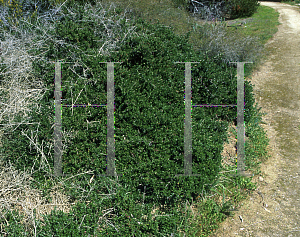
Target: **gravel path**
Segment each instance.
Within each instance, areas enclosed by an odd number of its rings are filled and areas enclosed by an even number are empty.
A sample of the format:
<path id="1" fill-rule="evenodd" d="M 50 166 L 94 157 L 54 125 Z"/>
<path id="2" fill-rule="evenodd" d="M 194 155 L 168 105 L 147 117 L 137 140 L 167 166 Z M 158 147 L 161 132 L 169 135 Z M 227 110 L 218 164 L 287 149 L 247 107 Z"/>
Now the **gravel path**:
<path id="1" fill-rule="evenodd" d="M 275 2 L 260 2 L 262 5 L 271 7 L 280 13 L 278 31 L 270 41 L 266 45 L 266 49 L 271 53 L 269 57 L 252 76 L 249 80 L 255 85 L 254 91 L 256 100 L 262 108 L 261 112 L 265 112 L 269 113 L 262 120 L 268 124 L 263 125 L 270 139 L 270 144 L 269 149 L 272 156 L 266 163 L 261 165 L 262 177 L 255 177 L 253 180 L 258 182 L 258 189 L 246 200 L 242 204 L 240 208 L 233 217 L 228 218 L 221 226 L 213 236 L 221 237 L 240 236 L 254 236 L 258 237 L 273 236 L 287 237 L 300 236 L 300 129 L 299 130 L 300 121 L 300 10 L 299 6 L 292 6 L 287 4 Z"/>

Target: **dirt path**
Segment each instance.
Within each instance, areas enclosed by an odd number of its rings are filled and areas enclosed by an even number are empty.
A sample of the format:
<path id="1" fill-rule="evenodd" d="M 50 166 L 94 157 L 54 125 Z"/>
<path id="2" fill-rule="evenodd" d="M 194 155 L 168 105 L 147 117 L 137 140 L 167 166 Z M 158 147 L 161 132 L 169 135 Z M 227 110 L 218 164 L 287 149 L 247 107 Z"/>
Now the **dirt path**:
<path id="1" fill-rule="evenodd" d="M 263 179 L 258 180 L 259 177 L 255 177 L 253 181 L 258 182 L 258 189 L 246 200 L 241 205 L 240 209 L 235 213 L 234 217 L 229 217 L 221 226 L 213 236 L 220 237 L 243 236 L 257 236 L 255 237 L 276 236 L 285 237 L 300 236 L 300 128 L 299 130 L 300 121 L 300 7 L 274 2 L 260 2 L 262 5 L 271 7 L 280 13 L 278 31 L 271 40 L 267 43 L 266 48 L 271 54 L 267 61 L 263 62 L 259 69 L 255 72 L 249 80 L 255 85 L 254 91 L 256 100 L 263 111 L 268 113 L 262 120 L 268 124 L 263 125 L 270 139 L 270 153 L 272 156 L 266 163 L 261 165 Z"/>

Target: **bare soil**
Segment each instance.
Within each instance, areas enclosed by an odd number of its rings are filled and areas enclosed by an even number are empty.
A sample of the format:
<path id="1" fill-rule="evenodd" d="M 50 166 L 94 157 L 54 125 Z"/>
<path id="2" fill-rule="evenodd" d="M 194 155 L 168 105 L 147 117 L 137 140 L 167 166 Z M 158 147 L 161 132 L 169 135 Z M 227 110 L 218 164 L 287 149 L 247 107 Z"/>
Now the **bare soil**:
<path id="1" fill-rule="evenodd" d="M 291 237 L 296 236 L 300 236 L 300 196 L 299 198 L 300 186 L 299 178 L 300 172 L 300 148 L 299 144 L 300 138 L 300 62 L 300 7 L 276 2 L 260 2 L 262 5 L 271 7 L 280 13 L 278 31 L 274 36 L 266 45 L 265 49 L 270 53 L 270 57 L 252 74 L 251 78 L 245 78 L 255 85 L 254 90 L 255 98 L 262 112 L 268 113 L 263 117 L 263 121 L 267 124 L 261 126 L 265 129 L 270 140 L 268 149 L 271 156 L 266 162 L 260 165 L 262 173 L 261 176 L 254 177 L 252 182 L 258 182 L 258 189 L 245 200 L 241 204 L 239 209 L 235 212 L 234 216 L 226 219 L 212 237 L 246 236 L 257 236 L 261 237 L 270 236 L 286 236 Z"/>

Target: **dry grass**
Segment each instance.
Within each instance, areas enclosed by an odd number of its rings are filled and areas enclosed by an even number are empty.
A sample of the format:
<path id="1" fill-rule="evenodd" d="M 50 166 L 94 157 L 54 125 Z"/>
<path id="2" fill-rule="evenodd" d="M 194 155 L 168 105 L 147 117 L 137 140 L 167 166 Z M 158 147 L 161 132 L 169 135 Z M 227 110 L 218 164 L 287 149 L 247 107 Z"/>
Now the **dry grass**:
<path id="1" fill-rule="evenodd" d="M 0 184 L 0 201 L 1 205 L 0 209 L 1 217 L 5 219 L 5 223 L 1 222 L 1 234 L 5 234 L 5 237 L 8 233 L 3 232 L 3 224 L 10 225 L 4 217 L 7 212 L 12 212 L 12 210 L 17 210 L 19 214 L 25 215 L 21 223 L 28 229 L 31 228 L 35 229 L 35 218 L 43 221 L 42 215 L 52 214 L 51 213 L 55 206 L 57 210 L 60 210 L 66 213 L 69 213 L 71 206 L 77 203 L 70 203 L 70 198 L 66 196 L 59 191 L 60 185 L 54 187 L 50 194 L 52 199 L 50 203 L 42 196 L 42 192 L 38 190 L 30 188 L 30 183 L 33 179 L 29 173 L 15 170 L 11 164 L 9 167 L 3 167 L 3 165 L 1 169 Z M 36 212 L 36 217 L 34 214 L 34 208 Z"/>

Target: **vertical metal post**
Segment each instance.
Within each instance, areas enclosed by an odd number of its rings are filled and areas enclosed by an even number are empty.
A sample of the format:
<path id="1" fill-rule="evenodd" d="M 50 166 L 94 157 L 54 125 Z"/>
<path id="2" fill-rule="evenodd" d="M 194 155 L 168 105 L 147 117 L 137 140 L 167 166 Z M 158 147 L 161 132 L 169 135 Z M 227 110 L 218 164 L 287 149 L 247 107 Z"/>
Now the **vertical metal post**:
<path id="1" fill-rule="evenodd" d="M 188 62 L 185 65 L 185 113 L 184 134 L 184 174 L 187 175 L 191 175 L 192 173 L 192 133 L 191 112 L 192 108 L 191 103 L 191 64 L 192 63 Z"/>
<path id="2" fill-rule="evenodd" d="M 246 174 L 245 171 L 245 165 L 244 161 L 245 151 L 245 133 L 244 114 L 245 100 L 244 96 L 245 96 L 244 90 L 245 92 L 244 83 L 244 64 L 247 63 L 254 63 L 252 62 L 229 62 L 232 63 L 237 63 L 237 117 L 237 173 L 231 176 L 253 176 L 250 174 Z"/>
<path id="3" fill-rule="evenodd" d="M 244 64 L 247 62 L 237 62 L 237 175 L 246 176 L 245 171 L 245 165 L 244 161 L 245 151 L 245 134 L 244 113 L 245 102 L 244 93 Z M 251 63 L 253 62 L 248 62 Z"/>
<path id="4" fill-rule="evenodd" d="M 184 132 L 184 174 L 177 174 L 174 176 L 201 176 L 201 174 L 193 174 L 192 171 L 192 121 L 191 116 L 192 110 L 191 95 L 192 97 L 191 82 L 191 63 L 200 63 L 198 62 L 174 62 L 177 63 L 185 63 L 185 102 L 185 111 Z"/>
<path id="5" fill-rule="evenodd" d="M 112 62 L 108 62 L 107 65 L 107 166 L 106 175 L 109 176 L 114 176 L 116 175 L 115 164 L 115 151 L 114 130 L 114 63 Z"/>
<path id="6" fill-rule="evenodd" d="M 61 130 L 62 122 L 62 113 L 61 100 L 62 96 L 61 87 L 61 62 L 55 62 L 55 90 L 54 94 L 55 98 L 55 118 L 54 139 L 54 175 L 57 176 L 62 176 L 62 134 Z"/>

